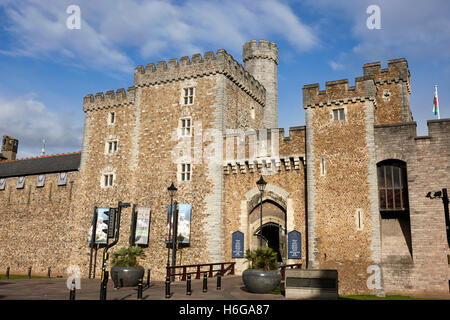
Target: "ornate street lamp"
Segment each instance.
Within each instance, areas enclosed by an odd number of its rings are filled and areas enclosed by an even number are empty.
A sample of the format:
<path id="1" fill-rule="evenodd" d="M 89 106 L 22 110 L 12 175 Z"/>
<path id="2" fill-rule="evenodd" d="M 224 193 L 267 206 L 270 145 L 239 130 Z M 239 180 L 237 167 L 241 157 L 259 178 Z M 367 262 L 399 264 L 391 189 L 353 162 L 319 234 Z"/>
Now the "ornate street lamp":
<path id="1" fill-rule="evenodd" d="M 172 182 L 171 186 L 167 189 L 171 200 L 169 218 L 169 223 L 168 246 L 167 244 L 168 250 L 167 265 L 169 271 L 170 263 L 170 241 L 171 237 L 172 221 L 172 216 L 174 211 L 173 208 L 173 199 L 176 193 L 177 189 Z M 174 242 L 173 239 L 172 242 Z"/>
<path id="2" fill-rule="evenodd" d="M 262 205 L 263 193 L 267 184 L 267 182 L 263 179 L 262 175 L 261 175 L 259 180 L 256 183 L 261 195 L 260 200 L 260 236 L 259 247 L 262 247 Z"/>

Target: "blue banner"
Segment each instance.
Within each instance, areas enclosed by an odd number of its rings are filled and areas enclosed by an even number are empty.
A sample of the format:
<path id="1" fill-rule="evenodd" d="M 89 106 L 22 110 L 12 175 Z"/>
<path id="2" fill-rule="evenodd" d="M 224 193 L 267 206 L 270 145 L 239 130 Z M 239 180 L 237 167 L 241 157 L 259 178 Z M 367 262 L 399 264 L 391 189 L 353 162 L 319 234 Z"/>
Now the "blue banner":
<path id="1" fill-rule="evenodd" d="M 237 231 L 232 234 L 232 258 L 243 258 L 244 256 L 244 235 L 241 231 Z"/>
<path id="2" fill-rule="evenodd" d="M 301 259 L 301 233 L 295 230 L 294 230 L 288 233 L 288 259 Z"/>

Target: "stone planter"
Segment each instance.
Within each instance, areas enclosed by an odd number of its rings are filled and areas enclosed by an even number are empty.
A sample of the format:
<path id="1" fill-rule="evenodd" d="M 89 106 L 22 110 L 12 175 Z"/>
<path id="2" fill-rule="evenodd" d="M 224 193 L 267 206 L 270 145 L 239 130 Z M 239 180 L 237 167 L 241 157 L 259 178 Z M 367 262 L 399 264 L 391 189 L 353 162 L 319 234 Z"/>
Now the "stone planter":
<path id="1" fill-rule="evenodd" d="M 271 270 L 267 271 L 263 270 L 247 269 L 243 272 L 242 277 L 243 281 L 248 291 L 254 293 L 268 293 L 275 289 L 279 285 L 281 281 L 281 275 L 280 271 L 276 270 Z"/>
<path id="2" fill-rule="evenodd" d="M 126 287 L 134 287 L 138 285 L 139 279 L 143 279 L 145 271 L 143 267 L 121 267 L 115 266 L 111 268 L 111 279 L 113 280 L 115 288 Z"/>

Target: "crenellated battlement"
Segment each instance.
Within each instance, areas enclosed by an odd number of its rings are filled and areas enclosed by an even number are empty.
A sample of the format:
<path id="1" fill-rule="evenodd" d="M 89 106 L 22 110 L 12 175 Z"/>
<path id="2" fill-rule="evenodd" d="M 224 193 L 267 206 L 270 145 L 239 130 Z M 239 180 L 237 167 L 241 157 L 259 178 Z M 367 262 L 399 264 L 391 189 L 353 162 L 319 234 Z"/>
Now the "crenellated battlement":
<path id="1" fill-rule="evenodd" d="M 110 90 L 105 93 L 101 92 L 96 93 L 95 95 L 89 94 L 84 97 L 83 104 L 83 108 L 84 112 L 102 109 L 116 107 L 122 105 L 134 104 L 135 98 L 135 87 L 129 87 L 127 92 L 123 87 L 119 89 L 115 92 L 112 90 Z"/>
<path id="2" fill-rule="evenodd" d="M 404 81 L 409 83 L 410 79 L 410 72 L 408 66 L 407 60 L 404 58 L 400 58 L 398 59 L 388 60 L 388 68 L 381 68 L 381 62 L 377 62 L 369 63 L 363 65 L 364 77 L 367 79 L 373 79 L 375 82 L 380 81 L 385 81 L 389 80 L 398 82 L 399 81 Z"/>
<path id="3" fill-rule="evenodd" d="M 275 43 L 271 41 L 263 40 L 259 40 L 259 44 L 256 40 L 252 40 L 244 44 L 243 49 L 243 61 L 246 62 L 251 59 L 256 58 L 266 59 L 273 60 L 278 65 L 278 49 Z"/>
<path id="4" fill-rule="evenodd" d="M 203 58 L 201 54 L 194 54 L 191 59 L 187 56 L 181 57 L 179 61 L 176 59 L 171 59 L 167 61 L 161 61 L 156 64 L 156 67 L 154 63 L 147 64 L 145 68 L 140 65 L 135 68 L 134 77 L 134 83 L 136 87 L 148 86 L 161 84 L 193 78 L 218 74 L 223 74 L 248 94 L 259 103 L 265 105 L 265 96 L 266 92 L 264 86 L 259 82 L 247 71 L 229 54 L 223 49 L 219 49 L 214 57 L 214 52 L 210 51 L 205 53 Z"/>
<path id="5" fill-rule="evenodd" d="M 325 105 L 339 104 L 344 103 L 344 104 L 359 101 L 369 100 L 374 102 L 377 90 L 373 80 L 368 80 L 363 77 L 355 78 L 355 86 L 349 86 L 349 80 L 345 79 L 326 82 L 325 90 L 320 90 L 320 86 L 318 83 L 305 85 L 303 88 L 303 107 L 305 108 L 318 106 L 321 107 Z"/>
<path id="6" fill-rule="evenodd" d="M 224 136 L 224 152 L 223 165 L 225 174 L 238 173 L 237 168 L 240 173 L 253 172 L 269 171 L 275 173 L 283 169 L 288 170 L 300 170 L 300 162 L 304 163 L 305 157 L 305 134 L 306 128 L 303 126 L 289 128 L 289 136 L 284 138 L 284 129 L 280 128 L 255 130 L 246 130 L 230 129 Z"/>

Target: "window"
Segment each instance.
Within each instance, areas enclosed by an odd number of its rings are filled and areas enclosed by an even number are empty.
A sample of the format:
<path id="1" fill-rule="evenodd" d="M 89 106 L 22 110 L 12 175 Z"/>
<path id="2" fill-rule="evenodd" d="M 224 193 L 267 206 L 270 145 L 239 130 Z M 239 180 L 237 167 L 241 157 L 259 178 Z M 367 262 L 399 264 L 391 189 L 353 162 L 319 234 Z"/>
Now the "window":
<path id="1" fill-rule="evenodd" d="M 58 186 L 65 186 L 67 183 L 67 172 L 61 172 L 60 174 L 59 172 L 58 179 Z"/>
<path id="2" fill-rule="evenodd" d="M 361 209 L 357 209 L 356 212 L 356 226 L 358 231 L 362 231 L 363 229 L 363 216 L 362 211 Z"/>
<path id="3" fill-rule="evenodd" d="M 4 179 L 0 179 L 0 190 L 5 190 L 6 183 L 6 179 L 2 178 Z"/>
<path id="4" fill-rule="evenodd" d="M 325 176 L 326 172 L 325 162 L 325 158 L 323 155 L 320 160 L 320 170 L 321 176 Z"/>
<path id="5" fill-rule="evenodd" d="M 112 187 L 114 183 L 114 175 L 112 174 L 104 174 L 103 177 L 103 186 L 106 187 Z"/>
<path id="6" fill-rule="evenodd" d="M 341 121 L 345 121 L 345 112 L 344 108 L 339 108 L 341 109 L 333 109 L 333 120 L 336 122 Z"/>
<path id="7" fill-rule="evenodd" d="M 190 181 L 191 175 L 191 164 L 187 163 L 183 164 L 181 164 L 181 181 Z"/>
<path id="8" fill-rule="evenodd" d="M 189 118 L 185 118 L 180 120 L 181 128 L 181 136 L 191 136 L 191 119 Z"/>
<path id="9" fill-rule="evenodd" d="M 108 153 L 112 154 L 116 152 L 118 148 L 118 143 L 116 139 L 115 141 L 111 141 L 107 142 L 107 147 Z"/>
<path id="10" fill-rule="evenodd" d="M 184 105 L 188 105 L 193 104 L 194 100 L 194 88 L 192 87 L 188 87 L 190 88 L 184 88 Z"/>
<path id="11" fill-rule="evenodd" d="M 36 183 L 36 187 L 44 187 L 45 181 L 45 175 L 39 175 L 37 178 Z"/>
<path id="12" fill-rule="evenodd" d="M 378 176 L 379 198 L 380 211 L 404 211 L 408 210 L 408 195 L 406 173 L 406 163 L 399 161 L 384 161 L 378 165 Z"/>
<path id="13" fill-rule="evenodd" d="M 110 112 L 108 116 L 108 124 L 112 125 L 113 124 L 115 123 L 115 112 Z"/>

